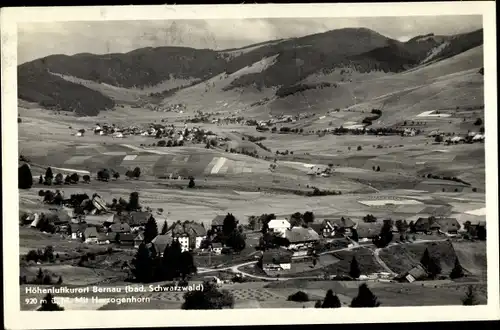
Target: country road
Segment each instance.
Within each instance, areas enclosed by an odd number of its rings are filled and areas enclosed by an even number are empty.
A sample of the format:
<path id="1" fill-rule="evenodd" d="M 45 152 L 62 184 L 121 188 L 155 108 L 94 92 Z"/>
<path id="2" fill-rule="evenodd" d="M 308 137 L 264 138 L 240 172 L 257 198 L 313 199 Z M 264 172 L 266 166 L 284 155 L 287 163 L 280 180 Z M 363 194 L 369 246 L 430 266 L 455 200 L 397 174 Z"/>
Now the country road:
<path id="1" fill-rule="evenodd" d="M 238 273 L 244 276 L 256 279 L 272 281 L 283 281 L 295 279 L 316 279 L 317 276 L 294 277 L 290 278 L 282 277 L 273 277 L 256 275 L 245 272 L 239 269 L 242 267 L 257 263 L 257 261 L 251 261 L 243 263 L 237 265 L 220 268 L 201 268 L 198 270 L 198 274 L 207 274 L 213 272 L 229 270 L 235 273 Z M 378 264 L 388 272 L 392 275 L 396 275 L 396 273 L 390 269 L 386 263 L 381 259 L 379 255 L 380 251 L 391 246 L 400 245 L 400 243 L 393 243 L 388 246 L 384 248 L 376 248 L 373 252 L 374 257 Z M 354 246 L 333 250 L 323 252 L 318 255 L 324 255 L 337 252 L 349 250 L 354 250 L 360 248 L 366 247 L 367 246 L 362 246 L 357 243 L 356 242 Z M 421 244 L 425 243 L 446 241 L 448 239 L 442 239 L 438 240 L 421 240 L 412 242 L 411 244 Z M 402 244 L 408 244 L 407 242 Z"/>

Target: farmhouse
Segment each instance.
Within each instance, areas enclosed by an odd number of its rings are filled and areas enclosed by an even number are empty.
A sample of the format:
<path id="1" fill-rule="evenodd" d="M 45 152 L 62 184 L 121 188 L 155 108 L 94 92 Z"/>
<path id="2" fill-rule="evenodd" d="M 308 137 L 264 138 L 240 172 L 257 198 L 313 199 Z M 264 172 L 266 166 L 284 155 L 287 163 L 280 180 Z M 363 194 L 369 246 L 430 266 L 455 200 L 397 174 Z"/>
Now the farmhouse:
<path id="1" fill-rule="evenodd" d="M 214 254 L 219 255 L 222 253 L 223 245 L 220 243 L 212 243 L 211 246 L 211 250 Z"/>
<path id="2" fill-rule="evenodd" d="M 83 235 L 84 241 L 86 243 L 97 243 L 98 241 L 98 235 L 97 231 L 95 227 L 90 227 L 86 228 Z"/>
<path id="3" fill-rule="evenodd" d="M 128 219 L 129 217 L 128 224 L 129 224 L 131 228 L 141 227 L 145 226 L 151 216 L 152 215 L 148 212 L 139 211 L 135 212 L 130 212 Z"/>
<path id="4" fill-rule="evenodd" d="M 437 231 L 450 234 L 457 234 L 461 227 L 457 219 L 453 218 L 436 218 L 431 216 L 427 218 L 420 218 L 415 222 L 414 226 L 415 232 L 420 232 L 429 233 L 433 231 Z"/>
<path id="5" fill-rule="evenodd" d="M 422 265 L 418 264 L 418 265 L 414 267 L 405 273 L 403 273 L 397 276 L 396 279 L 402 282 L 404 281 L 407 282 L 412 283 L 412 282 L 424 279 L 428 276 L 427 272 Z"/>
<path id="6" fill-rule="evenodd" d="M 131 232 L 131 228 L 129 224 L 125 223 L 114 223 L 108 229 L 110 233 L 121 233 L 119 234 L 125 233 L 129 233 Z"/>
<path id="7" fill-rule="evenodd" d="M 291 225 L 289 221 L 285 219 L 272 219 L 268 224 L 268 228 L 271 233 L 274 233 L 282 237 L 284 237 L 287 230 L 291 229 Z"/>
<path id="8" fill-rule="evenodd" d="M 132 234 L 128 233 L 123 233 L 121 234 L 116 234 L 119 235 L 118 240 L 120 244 L 120 245 L 133 246 L 134 246 L 134 237 Z"/>
<path id="9" fill-rule="evenodd" d="M 134 239 L 134 247 L 137 248 L 141 245 L 140 244 L 144 242 L 144 235 L 141 233 L 139 233 Z"/>
<path id="10" fill-rule="evenodd" d="M 167 232 L 171 232 L 173 238 L 177 238 L 182 247 L 183 251 L 200 248 L 202 241 L 206 238 L 207 232 L 203 224 L 197 223 L 193 221 L 186 221 L 182 222 L 178 221 L 169 228 Z"/>
<path id="11" fill-rule="evenodd" d="M 110 240 L 108 236 L 107 235 L 103 233 L 99 233 L 97 237 L 97 241 L 96 243 L 101 245 L 106 244 L 110 244 Z"/>
<path id="12" fill-rule="evenodd" d="M 290 270 L 292 261 L 292 253 L 283 249 L 275 249 L 271 250 L 264 251 L 264 252 L 261 258 L 262 270 L 266 272 L 279 272 L 285 270 Z"/>
<path id="13" fill-rule="evenodd" d="M 87 227 L 87 224 L 85 223 L 81 223 L 75 224 L 73 223 L 68 226 L 67 234 L 68 232 L 69 236 L 70 234 L 72 239 L 80 239 L 82 238 Z"/>
<path id="14" fill-rule="evenodd" d="M 383 224 L 382 222 L 369 223 L 361 222 L 357 224 L 356 229 L 359 239 L 363 240 L 367 240 L 372 239 L 378 237 L 381 231 Z"/>
<path id="15" fill-rule="evenodd" d="M 300 257 L 305 256 L 309 254 L 309 250 L 314 244 L 318 242 L 320 238 L 318 234 L 312 228 L 294 227 L 286 231 L 285 237 L 290 243 L 288 249 L 294 252 L 292 257 Z"/>

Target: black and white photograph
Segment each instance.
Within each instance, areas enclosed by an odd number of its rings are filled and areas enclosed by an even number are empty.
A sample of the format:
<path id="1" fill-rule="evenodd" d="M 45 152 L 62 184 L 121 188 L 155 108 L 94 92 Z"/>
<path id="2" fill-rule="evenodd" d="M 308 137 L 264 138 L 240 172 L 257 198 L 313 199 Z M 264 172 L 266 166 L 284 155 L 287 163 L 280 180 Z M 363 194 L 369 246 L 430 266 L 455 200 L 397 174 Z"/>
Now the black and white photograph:
<path id="1" fill-rule="evenodd" d="M 443 317 L 498 317 L 498 218 L 495 33 L 494 2 L 410 4 L 367 4 L 357 17 L 350 4 L 311 6 L 307 11 L 299 5 L 175 6 L 141 6 L 135 11 L 119 10 L 126 7 L 20 8 L 2 12 L 2 121 L 4 209 L 4 268 L 9 270 L 6 294 L 12 293 L 12 313 L 23 317 L 9 328 L 41 326 L 25 323 L 40 318 L 52 326 L 76 327 L 69 318 L 59 325 L 43 311 L 96 311 L 140 312 L 165 311 L 180 324 L 196 324 L 211 310 L 232 309 L 235 324 L 281 319 L 297 319 L 296 308 L 316 319 L 333 322 L 342 315 L 360 318 L 382 310 L 386 317 L 404 318 L 393 307 L 427 307 L 419 316 L 437 318 L 436 311 L 443 307 Z M 118 324 L 136 325 L 129 319 Z M 86 317 L 77 322 L 93 322 Z"/>

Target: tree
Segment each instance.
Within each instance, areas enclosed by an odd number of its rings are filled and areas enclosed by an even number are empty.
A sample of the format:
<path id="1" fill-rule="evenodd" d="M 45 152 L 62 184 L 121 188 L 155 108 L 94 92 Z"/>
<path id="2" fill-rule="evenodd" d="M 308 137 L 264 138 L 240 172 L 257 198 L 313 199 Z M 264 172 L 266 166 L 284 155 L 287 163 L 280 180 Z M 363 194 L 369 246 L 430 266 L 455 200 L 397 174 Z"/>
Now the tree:
<path id="1" fill-rule="evenodd" d="M 192 255 L 189 251 L 185 251 L 180 254 L 179 263 L 179 270 L 180 276 L 184 279 L 189 275 L 195 273 L 196 273 L 197 269 L 195 265 L 193 256 Z"/>
<path id="2" fill-rule="evenodd" d="M 321 308 L 339 308 L 341 307 L 341 303 L 337 295 L 334 295 L 332 290 L 331 289 L 327 291 L 327 292 L 322 305 L 321 304 Z"/>
<path id="3" fill-rule="evenodd" d="M 39 184 L 43 184 L 44 180 L 42 175 L 40 175 L 39 178 Z"/>
<path id="4" fill-rule="evenodd" d="M 110 174 L 108 169 L 104 169 L 99 171 L 98 171 L 97 175 L 97 179 L 101 181 L 108 181 L 110 177 Z"/>
<path id="5" fill-rule="evenodd" d="M 132 192 L 129 197 L 129 201 L 126 208 L 128 209 L 126 210 L 132 211 L 136 210 L 140 208 L 139 200 L 139 196 L 138 192 Z"/>
<path id="6" fill-rule="evenodd" d="M 188 188 L 194 188 L 195 186 L 195 182 L 193 177 L 190 177 L 189 179 Z"/>
<path id="7" fill-rule="evenodd" d="M 45 184 L 47 185 L 51 185 L 52 183 L 53 177 L 53 173 L 51 168 L 49 167 L 48 167 L 45 174 Z"/>
<path id="8" fill-rule="evenodd" d="M 234 298 L 231 293 L 226 290 L 218 290 L 214 283 L 206 282 L 203 285 L 203 291 L 195 291 L 187 292 L 184 296 L 184 302 L 181 308 L 185 310 L 207 310 L 216 309 L 233 308 L 234 304 Z"/>
<path id="9" fill-rule="evenodd" d="M 225 218 L 224 218 L 222 231 L 225 237 L 229 237 L 237 227 L 237 225 L 236 218 L 230 213 L 228 213 Z"/>
<path id="10" fill-rule="evenodd" d="M 357 151 L 361 151 L 362 149 L 361 145 L 360 147 L 359 145 L 357 148 Z"/>
<path id="11" fill-rule="evenodd" d="M 317 300 L 314 306 L 314 308 L 321 308 L 322 306 L 322 302 L 321 300 Z"/>
<path id="12" fill-rule="evenodd" d="M 360 277 L 361 273 L 358 263 L 355 257 L 353 255 L 353 257 L 350 264 L 350 269 L 349 274 L 351 277 L 356 279 Z"/>
<path id="13" fill-rule="evenodd" d="M 359 240 L 359 236 L 356 229 L 352 228 L 351 231 L 351 239 L 356 242 L 360 241 Z"/>
<path id="14" fill-rule="evenodd" d="M 115 171 L 113 174 L 113 177 L 116 181 L 120 176 L 120 174 L 119 173 Z"/>
<path id="15" fill-rule="evenodd" d="M 302 225 L 303 221 L 303 216 L 300 212 L 296 212 L 290 216 L 290 221 L 291 227 L 298 227 Z"/>
<path id="16" fill-rule="evenodd" d="M 133 175 L 137 180 L 140 177 L 141 173 L 141 169 L 139 167 L 135 167 L 133 171 Z"/>
<path id="17" fill-rule="evenodd" d="M 377 166 L 376 171 L 379 172 L 380 172 L 380 166 Z"/>
<path id="18" fill-rule="evenodd" d="M 145 226 L 144 235 L 144 240 L 146 244 L 151 242 L 158 234 L 158 230 L 157 223 L 153 216 L 150 216 Z"/>
<path id="19" fill-rule="evenodd" d="M 439 274 L 441 273 L 441 267 L 439 262 L 436 258 L 432 258 L 429 253 L 428 249 L 426 249 L 422 258 L 420 262 L 429 275 L 429 277 L 434 278 Z"/>
<path id="20" fill-rule="evenodd" d="M 361 284 L 358 291 L 358 295 L 351 301 L 351 303 L 350 307 L 354 308 L 373 307 L 379 307 L 380 303 L 377 298 L 371 291 L 368 287 L 367 284 L 363 283 L 364 284 Z"/>
<path id="21" fill-rule="evenodd" d="M 226 241 L 226 245 L 233 248 L 237 252 L 241 251 L 245 248 L 246 244 L 245 239 L 243 235 L 240 231 L 236 230 L 234 230 L 229 236 L 227 240 Z"/>
<path id="22" fill-rule="evenodd" d="M 59 185 L 63 184 L 64 180 L 63 174 L 59 173 L 55 176 L 54 183 L 55 185 Z"/>
<path id="23" fill-rule="evenodd" d="M 465 306 L 469 306 L 478 305 L 479 303 L 478 301 L 476 292 L 473 286 L 471 285 L 469 285 L 467 289 L 466 293 L 463 299 L 462 300 L 462 304 Z"/>
<path id="24" fill-rule="evenodd" d="M 450 274 L 450 278 L 453 279 L 461 278 L 461 277 L 465 276 L 463 268 L 460 263 L 458 257 L 456 257 L 455 260 L 454 267 L 451 272 Z"/>
<path id="25" fill-rule="evenodd" d="M 82 177 L 85 183 L 90 183 L 91 179 L 89 175 L 85 175 Z"/>
<path id="26" fill-rule="evenodd" d="M 76 173 L 72 173 L 70 177 L 71 183 L 78 183 L 78 182 L 80 179 L 79 175 Z"/>
<path id="27" fill-rule="evenodd" d="M 478 226 L 477 229 L 477 236 L 479 240 L 486 240 L 487 237 L 486 232 L 486 227 L 484 226 Z"/>
<path id="28" fill-rule="evenodd" d="M 58 285 L 62 285 L 63 283 L 63 281 L 62 276 L 59 276 L 59 278 L 57 282 Z"/>
<path id="29" fill-rule="evenodd" d="M 443 141 L 443 136 L 441 135 L 436 135 L 434 141 L 438 143 L 444 142 Z"/>
<path id="30" fill-rule="evenodd" d="M 475 126 L 481 126 L 483 124 L 483 120 L 481 118 L 477 118 L 475 122 L 474 123 Z"/>
<path id="31" fill-rule="evenodd" d="M 166 234 L 168 230 L 168 226 L 167 221 L 164 221 L 161 231 L 161 235 L 162 235 Z"/>
<path id="32" fill-rule="evenodd" d="M 18 188 L 21 189 L 29 189 L 32 187 L 33 183 L 33 177 L 30 168 L 28 164 L 25 163 L 19 167 L 18 170 Z"/>
<path id="33" fill-rule="evenodd" d="M 55 304 L 55 300 L 52 294 L 49 292 L 44 298 L 41 302 L 41 307 L 37 309 L 39 310 L 37 311 L 62 311 L 65 309 L 61 307 L 56 303 Z"/>
<path id="34" fill-rule="evenodd" d="M 151 281 L 153 278 L 153 261 L 150 250 L 146 246 L 144 243 L 141 243 L 139 247 L 135 257 L 132 261 L 132 272 L 136 279 L 140 282 L 146 283 Z"/>
<path id="35" fill-rule="evenodd" d="M 309 301 L 309 297 L 308 294 L 302 291 L 299 291 L 295 293 L 289 296 L 288 296 L 287 300 L 289 301 L 302 302 L 307 302 Z"/>
<path id="36" fill-rule="evenodd" d="M 306 224 L 311 223 L 313 222 L 315 218 L 313 213 L 314 212 L 308 211 L 304 213 L 303 218 L 303 219 Z"/>

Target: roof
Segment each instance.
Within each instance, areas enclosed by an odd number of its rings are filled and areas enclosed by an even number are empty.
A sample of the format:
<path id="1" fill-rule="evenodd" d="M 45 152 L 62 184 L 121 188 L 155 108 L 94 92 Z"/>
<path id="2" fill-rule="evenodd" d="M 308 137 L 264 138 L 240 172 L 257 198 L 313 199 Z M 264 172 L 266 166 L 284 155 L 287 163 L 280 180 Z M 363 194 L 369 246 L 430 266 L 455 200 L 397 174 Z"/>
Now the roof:
<path id="1" fill-rule="evenodd" d="M 325 221 L 329 221 L 333 226 L 336 226 L 340 228 L 351 228 L 355 226 L 356 224 L 354 221 L 349 218 L 348 218 L 340 217 L 342 218 L 329 219 L 325 219 Z"/>
<path id="2" fill-rule="evenodd" d="M 134 241 L 134 236 L 132 234 L 128 233 L 123 233 L 122 235 L 121 233 L 119 237 L 120 241 Z"/>
<path id="3" fill-rule="evenodd" d="M 57 209 L 59 210 L 52 210 L 44 214 L 49 221 L 51 221 L 55 224 L 60 224 L 69 223 L 71 220 L 71 218 L 67 212 L 62 209 Z"/>
<path id="4" fill-rule="evenodd" d="M 130 225 L 126 223 L 115 223 L 110 226 L 110 228 L 111 232 L 120 233 L 126 233 L 131 231 Z"/>
<path id="5" fill-rule="evenodd" d="M 421 279 L 427 276 L 427 273 L 425 269 L 419 264 L 418 265 L 414 267 L 407 272 L 408 275 L 410 275 L 417 280 L 420 279 Z"/>
<path id="6" fill-rule="evenodd" d="M 459 230 L 461 226 L 456 218 L 419 218 L 415 223 L 415 229 L 418 231 L 426 231 L 432 229 L 439 229 L 446 232 L 451 231 Z"/>
<path id="7" fill-rule="evenodd" d="M 202 224 L 192 221 L 185 221 L 183 222 L 177 222 L 173 224 L 172 225 L 169 229 L 168 231 L 173 233 L 171 234 L 174 235 L 179 236 L 182 235 L 187 235 L 191 237 L 202 237 L 206 236 L 207 232 L 205 228 Z"/>
<path id="8" fill-rule="evenodd" d="M 100 241 L 106 241 L 110 240 L 109 236 L 107 236 L 107 235 L 103 233 L 99 233 L 97 236 L 97 239 Z"/>
<path id="9" fill-rule="evenodd" d="M 274 219 L 268 222 L 268 228 L 272 229 L 275 228 L 290 228 L 291 225 L 289 221 L 285 219 Z"/>
<path id="10" fill-rule="evenodd" d="M 138 226 L 145 225 L 149 219 L 151 215 L 151 213 L 150 212 L 140 211 L 133 211 L 135 212 L 131 212 L 129 217 L 129 221 L 128 223 L 132 226 Z"/>
<path id="11" fill-rule="evenodd" d="M 72 233 L 76 233 L 78 231 L 85 231 L 86 227 L 87 229 L 87 224 L 85 223 L 71 223 L 70 225 L 71 231 Z"/>
<path id="12" fill-rule="evenodd" d="M 290 252 L 283 249 L 272 249 L 274 250 L 270 250 L 264 251 L 264 252 L 262 256 L 262 263 L 265 264 L 278 264 L 289 263 L 291 262 L 293 253 Z"/>
<path id="13" fill-rule="evenodd" d="M 211 225 L 214 226 L 222 226 L 226 215 L 217 215 L 212 221 Z"/>
<path id="14" fill-rule="evenodd" d="M 445 232 L 454 231 L 458 231 L 461 227 L 461 226 L 457 219 L 453 218 L 440 218 L 442 219 L 437 219 L 435 222 L 440 226 L 440 230 Z"/>
<path id="15" fill-rule="evenodd" d="M 94 227 L 89 227 L 85 229 L 84 234 L 85 238 L 97 237 L 98 236 L 97 229 Z"/>
<path id="16" fill-rule="evenodd" d="M 143 241 L 144 239 L 144 235 L 141 233 L 139 233 L 139 234 L 135 236 L 134 240 L 136 240 Z"/>
<path id="17" fill-rule="evenodd" d="M 309 228 L 313 229 L 316 233 L 320 234 L 324 231 L 323 230 L 325 227 L 323 223 L 312 223 L 308 224 Z"/>
<path id="18" fill-rule="evenodd" d="M 154 245 L 157 252 L 163 253 L 164 249 L 165 251 L 166 246 L 171 244 L 173 240 L 171 234 L 166 234 L 164 235 L 158 235 L 152 240 L 152 244 Z"/>
<path id="19" fill-rule="evenodd" d="M 372 238 L 377 236 L 380 234 L 383 224 L 383 222 L 377 222 L 371 223 L 359 222 L 356 228 L 357 233 L 359 238 Z"/>
<path id="20" fill-rule="evenodd" d="M 317 232 L 315 232 L 312 228 L 294 227 L 289 230 L 287 230 L 285 236 L 288 240 L 290 243 L 305 242 L 319 240 L 320 238 Z"/>
<path id="21" fill-rule="evenodd" d="M 221 243 L 213 243 L 211 244 L 212 248 L 221 248 L 223 247 Z"/>

